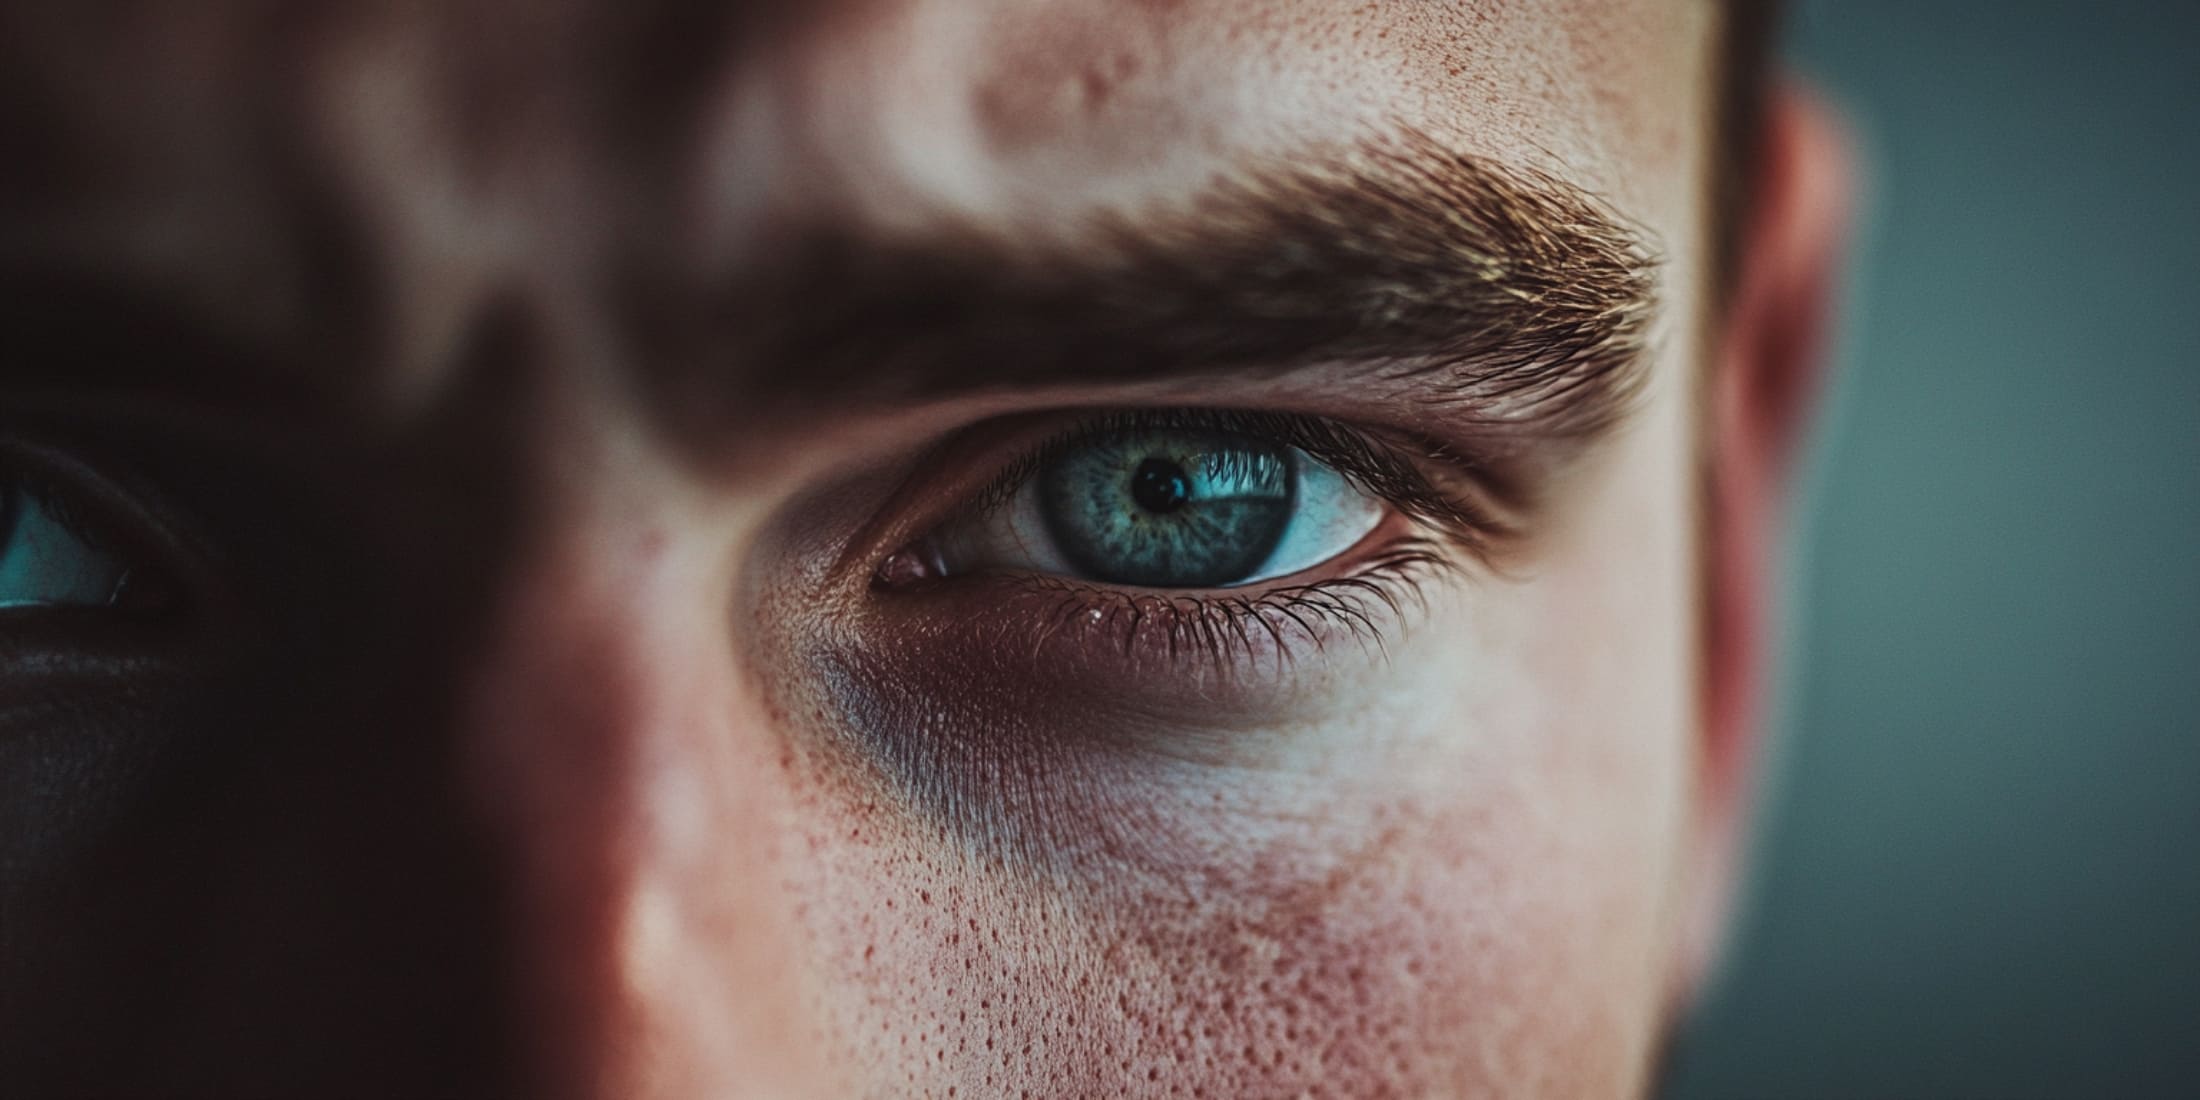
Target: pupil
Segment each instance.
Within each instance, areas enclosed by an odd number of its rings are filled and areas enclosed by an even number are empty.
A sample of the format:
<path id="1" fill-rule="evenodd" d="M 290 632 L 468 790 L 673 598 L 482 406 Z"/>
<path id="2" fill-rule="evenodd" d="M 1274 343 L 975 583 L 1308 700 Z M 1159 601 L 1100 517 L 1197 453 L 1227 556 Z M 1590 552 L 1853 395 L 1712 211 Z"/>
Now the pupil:
<path id="1" fill-rule="evenodd" d="M 1147 511 L 1159 514 L 1168 514 L 1182 507 L 1190 498 L 1190 485 L 1184 470 L 1176 463 L 1160 458 L 1147 458 L 1139 465 L 1132 478 L 1131 490 L 1134 501 Z"/>
<path id="2" fill-rule="evenodd" d="M 1040 517 L 1048 539 L 1075 575 L 1098 582 L 1160 588 L 1224 587 L 1245 579 L 1273 554 L 1292 522 L 1297 502 L 1296 474 L 1290 449 L 1255 438 L 1204 430 L 1124 430 L 1054 457 L 1038 473 Z"/>

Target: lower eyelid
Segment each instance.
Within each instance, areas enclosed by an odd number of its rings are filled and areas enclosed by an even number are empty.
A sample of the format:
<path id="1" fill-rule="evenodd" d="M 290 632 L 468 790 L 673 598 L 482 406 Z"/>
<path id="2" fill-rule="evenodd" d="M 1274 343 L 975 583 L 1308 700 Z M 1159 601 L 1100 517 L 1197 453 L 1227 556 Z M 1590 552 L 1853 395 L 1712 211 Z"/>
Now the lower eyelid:
<path id="1" fill-rule="evenodd" d="M 1396 515 L 1318 577 L 1196 594 L 1142 592 L 1024 574 L 978 574 L 867 592 L 832 641 L 805 657 L 833 710 L 837 734 L 868 773 L 894 786 L 914 809 L 969 832 L 972 844 L 1008 842 L 1005 855 L 1052 860 L 1094 850 L 1096 830 L 1121 828 L 1126 815 L 1161 826 L 1197 821 L 1216 791 L 1256 792 L 1299 771 L 1286 762 L 1337 748 L 1316 735 L 1362 707 L 1390 657 L 1443 601 L 1435 589 L 1466 564 L 1455 547 L 1429 539 L 1413 520 Z M 1140 828 L 1100 846 L 1113 864 L 1174 859 L 1183 845 L 1158 841 Z"/>
<path id="2" fill-rule="evenodd" d="M 975 574 L 875 592 L 875 609 L 894 618 L 921 617 L 925 625 L 878 623 L 878 637 L 959 638 L 955 645 L 1017 653 L 1019 664 L 1013 675 L 1121 685 L 1131 691 L 1168 695 L 1189 684 L 1201 703 L 1257 709 L 1288 704 L 1297 666 L 1342 650 L 1379 652 L 1410 626 L 1424 604 L 1422 586 L 1459 567 L 1455 552 L 1421 535 L 1414 522 L 1393 512 L 1351 550 L 1319 564 L 1326 576 L 1299 574 L 1234 589 L 1188 592 L 1116 588 L 1066 577 L 1016 573 Z"/>

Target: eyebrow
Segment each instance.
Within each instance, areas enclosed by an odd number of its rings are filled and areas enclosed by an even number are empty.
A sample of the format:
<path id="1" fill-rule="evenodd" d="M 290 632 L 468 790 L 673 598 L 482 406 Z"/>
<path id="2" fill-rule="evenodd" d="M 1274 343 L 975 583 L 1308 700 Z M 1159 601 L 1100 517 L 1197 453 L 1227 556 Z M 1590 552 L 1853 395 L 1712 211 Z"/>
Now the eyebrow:
<path id="1" fill-rule="evenodd" d="M 895 241 L 834 232 L 809 233 L 705 307 L 704 356 L 671 351 L 657 362 L 693 368 L 668 389 L 692 410 L 724 384 L 725 349 L 738 347 L 739 377 L 724 397 L 751 406 L 768 401 L 898 404 L 1052 385 L 1157 382 L 1219 374 L 1276 375 L 1323 363 L 1389 380 L 1408 374 L 1427 384 L 1420 391 L 1474 414 L 1568 437 L 1595 434 L 1622 416 L 1639 385 L 1654 308 L 1656 261 L 1642 234 L 1591 193 L 1547 174 L 1502 166 L 1413 131 L 1225 179 L 1175 209 L 1101 215 L 1044 243 L 974 229 Z"/>
<path id="2" fill-rule="evenodd" d="M 1504 426 L 1538 438 L 1585 439 L 1624 417 L 1645 375 L 1659 265 L 1645 234 L 1598 197 L 1565 179 L 1463 153 L 1415 130 L 1252 167 L 1172 206 L 1098 214 L 1072 225 L 1017 232 L 963 225 L 900 238 L 848 227 L 778 227 L 780 247 L 733 279 L 679 285 L 654 264 L 604 273 L 651 401 L 666 423 L 702 439 L 785 412 L 817 415 L 1049 388 L 1277 378 L 1314 368 L 1334 387 L 1380 386 L 1396 400 L 1427 402 L 1452 425 Z M 171 292 L 104 289 L 109 278 L 60 279 L 38 263 L 0 276 L 0 342 L 16 350 L 4 386 L 83 385 L 98 376 L 165 389 L 182 378 L 256 404 L 352 407 L 366 380 L 337 385 L 331 371 L 283 369 L 296 338 L 248 355 L 212 320 L 148 339 L 172 313 L 183 325 L 200 312 Z M 374 347 L 366 334 L 321 345 Z M 359 304 L 345 302 L 331 316 L 352 317 Z"/>

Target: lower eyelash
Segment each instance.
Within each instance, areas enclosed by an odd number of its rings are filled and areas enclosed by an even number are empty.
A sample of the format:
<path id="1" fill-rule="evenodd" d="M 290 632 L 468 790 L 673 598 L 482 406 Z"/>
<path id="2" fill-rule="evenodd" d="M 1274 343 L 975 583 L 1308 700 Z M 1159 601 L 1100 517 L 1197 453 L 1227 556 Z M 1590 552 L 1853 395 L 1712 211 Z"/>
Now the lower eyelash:
<path id="1" fill-rule="evenodd" d="M 1309 645 L 1318 653 L 1337 640 L 1349 639 L 1384 653 L 1387 624 L 1403 620 L 1407 605 L 1425 606 L 1424 582 L 1459 565 L 1428 538 L 1408 537 L 1367 560 L 1347 575 L 1243 595 L 1130 592 L 1057 576 L 1033 575 L 1018 579 L 1033 590 L 1059 596 L 1039 632 L 1041 644 L 1073 630 L 1111 643 L 1131 658 L 1147 645 L 1173 661 L 1191 655 L 1226 670 L 1245 660 L 1273 653 L 1280 667 L 1290 664 Z"/>

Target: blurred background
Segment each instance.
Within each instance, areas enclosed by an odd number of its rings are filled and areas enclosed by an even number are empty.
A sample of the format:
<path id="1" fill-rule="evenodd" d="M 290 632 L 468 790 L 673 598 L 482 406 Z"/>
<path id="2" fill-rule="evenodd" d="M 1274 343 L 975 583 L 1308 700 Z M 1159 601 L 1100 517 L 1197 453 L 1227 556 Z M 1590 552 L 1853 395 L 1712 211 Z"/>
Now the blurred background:
<path id="1" fill-rule="evenodd" d="M 1679 1054 L 1670 1100 L 1740 1097 L 2200 1097 L 2200 3 L 1850 3 L 1798 4 L 1787 28 L 1788 55 L 1847 109 L 1864 141 L 1873 176 L 1840 357 L 1844 373 L 1821 435 L 1791 583 L 1797 614 L 1756 880 L 1727 969 Z"/>

